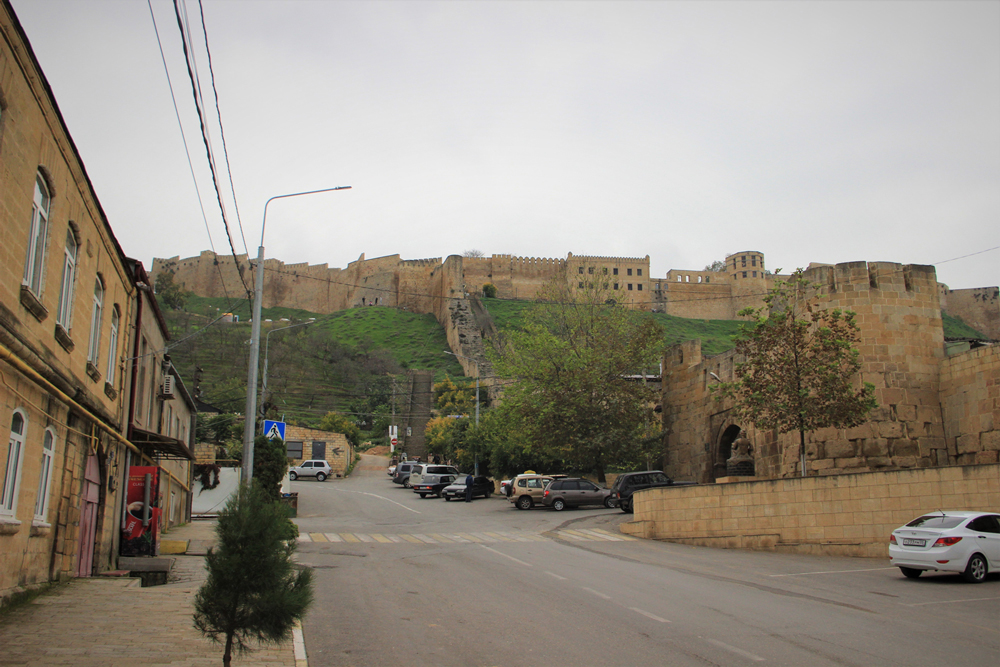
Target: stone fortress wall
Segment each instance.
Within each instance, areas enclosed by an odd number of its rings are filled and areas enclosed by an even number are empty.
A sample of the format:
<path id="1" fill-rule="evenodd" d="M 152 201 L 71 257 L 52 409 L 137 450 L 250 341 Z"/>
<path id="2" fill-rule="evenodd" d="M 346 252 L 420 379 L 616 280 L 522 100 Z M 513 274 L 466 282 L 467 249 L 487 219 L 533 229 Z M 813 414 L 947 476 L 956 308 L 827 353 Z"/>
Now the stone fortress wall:
<path id="1" fill-rule="evenodd" d="M 601 279 L 622 294 L 622 300 L 637 308 L 687 318 L 733 320 L 742 308 L 762 306 L 762 299 L 777 276 L 766 271 L 764 254 L 758 251 L 742 251 L 726 255 L 724 271 L 669 270 L 664 278 L 650 277 L 649 256 L 628 258 L 568 254 L 565 259 L 524 257 L 503 254 L 486 257 L 460 257 L 403 260 L 398 254 L 369 259 L 363 254 L 343 270 L 325 265 L 287 264 L 275 259 L 265 259 L 263 307 L 282 306 L 326 314 L 349 308 L 373 305 L 400 307 L 414 312 L 434 314 L 444 323 L 449 300 L 480 292 L 486 283 L 496 286 L 498 298 L 533 300 L 545 284 L 561 275 L 573 285 Z M 244 297 L 253 287 L 253 269 L 246 255 L 220 256 L 205 250 L 198 257 L 154 259 L 151 274 L 154 281 L 161 271 L 173 272 L 177 283 L 198 295 L 210 297 Z M 1000 310 L 997 286 L 953 291 L 938 283 L 937 290 L 943 308 L 993 339 L 1000 339 Z M 810 270 L 830 265 L 810 264 Z"/>
<path id="2" fill-rule="evenodd" d="M 1000 387 L 1000 347 L 993 345 L 946 357 L 938 285 L 933 267 L 882 262 L 854 262 L 808 268 L 804 277 L 818 286 L 802 298 L 824 307 L 855 311 L 860 331 L 861 379 L 875 385 L 878 404 L 867 423 L 851 429 L 819 429 L 807 435 L 806 448 L 809 474 L 816 475 L 997 463 L 1000 455 Z M 743 428 L 754 447 L 755 476 L 763 480 L 799 476 L 798 434 L 759 430 L 735 420 L 729 402 L 716 400 L 709 388 L 719 381 L 732 381 L 738 357 L 735 351 L 703 358 L 699 341 L 691 341 L 672 347 L 664 357 L 662 399 L 664 426 L 666 434 L 665 469 L 678 478 L 710 482 L 727 476 L 725 464 L 738 431 Z"/>

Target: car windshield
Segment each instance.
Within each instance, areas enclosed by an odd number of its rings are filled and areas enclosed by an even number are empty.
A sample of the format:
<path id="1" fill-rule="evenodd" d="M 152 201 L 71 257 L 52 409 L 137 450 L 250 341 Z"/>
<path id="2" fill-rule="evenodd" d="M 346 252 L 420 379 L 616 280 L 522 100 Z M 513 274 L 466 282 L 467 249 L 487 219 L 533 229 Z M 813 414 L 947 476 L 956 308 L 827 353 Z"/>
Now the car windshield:
<path id="1" fill-rule="evenodd" d="M 957 526 L 967 519 L 967 517 L 961 517 L 941 515 L 925 515 L 912 521 L 905 526 L 910 527 L 921 527 L 926 528 L 949 529 Z"/>
<path id="2" fill-rule="evenodd" d="M 451 468 L 447 466 L 432 466 L 427 469 L 427 473 L 434 474 L 441 474 L 454 473 L 455 471 Z"/>
<path id="3" fill-rule="evenodd" d="M 465 477 L 460 477 L 456 479 L 452 482 L 453 487 L 454 486 L 464 486 L 466 485 L 466 481 Z"/>

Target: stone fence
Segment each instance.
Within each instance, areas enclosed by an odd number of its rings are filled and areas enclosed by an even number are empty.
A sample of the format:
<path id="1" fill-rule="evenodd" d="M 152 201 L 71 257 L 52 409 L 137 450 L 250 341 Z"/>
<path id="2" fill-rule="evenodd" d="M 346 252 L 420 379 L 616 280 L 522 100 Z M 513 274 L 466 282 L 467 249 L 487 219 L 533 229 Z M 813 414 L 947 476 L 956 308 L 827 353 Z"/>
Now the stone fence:
<path id="1" fill-rule="evenodd" d="M 694 545 L 841 556 L 887 558 L 889 533 L 917 516 L 940 509 L 1000 511 L 1000 464 L 887 471 L 761 481 L 745 481 L 647 490 L 636 495 L 634 521 L 620 525 L 623 534 Z"/>

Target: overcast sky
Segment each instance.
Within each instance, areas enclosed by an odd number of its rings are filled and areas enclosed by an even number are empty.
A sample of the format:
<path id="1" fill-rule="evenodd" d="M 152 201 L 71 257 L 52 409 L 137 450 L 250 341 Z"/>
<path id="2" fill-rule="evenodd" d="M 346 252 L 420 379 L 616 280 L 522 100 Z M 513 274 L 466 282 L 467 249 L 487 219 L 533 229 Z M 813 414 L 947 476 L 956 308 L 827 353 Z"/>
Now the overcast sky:
<path id="1" fill-rule="evenodd" d="M 867 259 L 938 265 L 938 279 L 956 289 L 1000 283 L 1000 249 L 1000 221 L 1000 2 L 594 2 L 283 2 L 206 0 L 203 10 L 243 234 L 232 202 L 197 2 L 186 7 L 211 136 L 237 252 L 257 255 L 265 200 L 275 195 L 347 184 L 353 190 L 280 200 L 269 205 L 264 243 L 267 258 L 343 267 L 360 256 L 444 257 L 467 250 L 562 259 L 567 253 L 651 258 L 652 276 L 661 277 L 670 269 L 699 269 L 733 251 L 761 250 L 771 269 Z M 146 1 L 12 0 L 122 247 L 149 267 L 153 258 L 230 252 L 206 159 L 172 1 L 151 1 L 208 224 L 202 216 Z"/>

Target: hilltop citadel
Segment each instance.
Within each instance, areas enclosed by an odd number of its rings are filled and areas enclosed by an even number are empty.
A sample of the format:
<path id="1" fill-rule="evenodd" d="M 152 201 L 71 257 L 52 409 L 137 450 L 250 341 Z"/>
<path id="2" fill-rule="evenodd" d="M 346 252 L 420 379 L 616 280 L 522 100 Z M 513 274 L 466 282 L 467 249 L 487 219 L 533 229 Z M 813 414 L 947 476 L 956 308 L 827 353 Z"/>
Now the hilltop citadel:
<path id="1" fill-rule="evenodd" d="M 264 307 L 288 307 L 326 314 L 349 308 L 373 305 L 395 307 L 417 312 L 434 314 L 444 325 L 448 318 L 449 300 L 481 292 L 485 284 L 495 285 L 498 298 L 531 300 L 548 281 L 560 276 L 578 286 L 599 278 L 635 308 L 689 318 L 733 320 L 742 308 L 762 305 L 762 298 L 777 276 L 766 270 L 763 252 L 743 251 L 726 255 L 724 271 L 672 269 L 662 278 L 650 275 L 650 257 L 610 257 L 568 254 L 565 259 L 525 257 L 503 254 L 486 257 L 452 257 L 405 260 L 397 254 L 367 260 L 363 254 L 344 269 L 323 265 L 287 264 L 277 259 L 265 259 Z M 175 280 L 186 289 L 205 297 L 241 297 L 246 294 L 240 274 L 251 284 L 252 267 L 247 255 L 221 256 L 205 250 L 198 257 L 154 259 L 151 274 L 154 280 L 163 271 L 175 273 Z M 942 308 L 992 339 L 1000 339 L 1000 317 L 996 287 L 953 290 L 936 283 Z M 901 272 L 911 270 L 895 263 L 871 263 L 882 267 L 897 266 Z M 809 269 L 830 265 L 813 263 Z"/>

